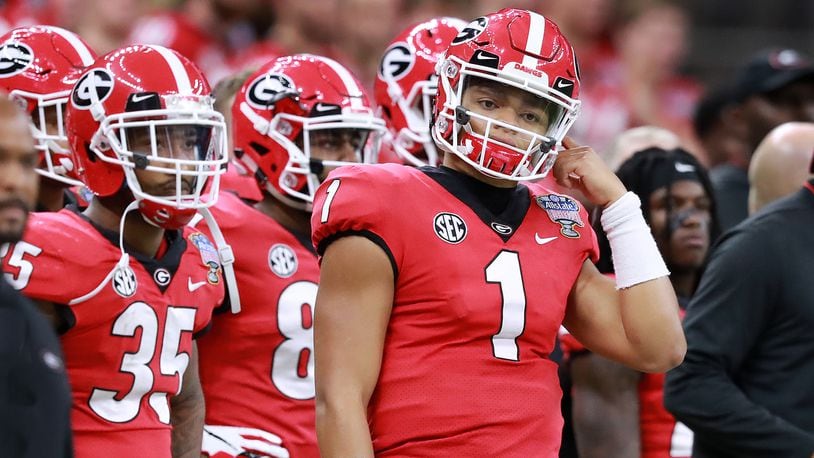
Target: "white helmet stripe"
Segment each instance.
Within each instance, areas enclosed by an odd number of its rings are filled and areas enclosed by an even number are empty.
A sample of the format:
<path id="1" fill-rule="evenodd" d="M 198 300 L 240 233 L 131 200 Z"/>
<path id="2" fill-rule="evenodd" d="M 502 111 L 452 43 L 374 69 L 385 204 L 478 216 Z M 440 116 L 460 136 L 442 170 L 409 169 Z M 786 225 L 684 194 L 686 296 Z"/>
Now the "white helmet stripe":
<path id="1" fill-rule="evenodd" d="M 192 86 L 187 72 L 183 64 L 176 54 L 167 48 L 157 45 L 148 45 L 149 48 L 153 49 L 162 55 L 169 66 L 177 85 L 179 94 L 192 95 Z"/>
<path id="2" fill-rule="evenodd" d="M 529 30 L 525 51 L 530 54 L 539 55 L 541 51 L 543 43 L 545 30 L 545 19 L 542 15 L 533 12 L 529 12 L 530 18 Z M 522 64 L 526 67 L 534 69 L 537 67 L 538 59 L 529 55 L 524 55 Z"/>
<path id="3" fill-rule="evenodd" d="M 90 66 L 95 60 L 92 53 L 85 44 L 72 33 L 59 27 L 45 26 L 48 30 L 59 35 L 71 44 L 78 54 L 84 66 Z"/>
<path id="4" fill-rule="evenodd" d="M 341 79 L 349 95 L 362 95 L 364 92 L 359 86 L 351 73 L 347 69 L 337 62 L 329 58 L 321 57 L 319 58 L 331 67 Z M 365 108 L 360 97 L 350 97 L 351 108 Z"/>

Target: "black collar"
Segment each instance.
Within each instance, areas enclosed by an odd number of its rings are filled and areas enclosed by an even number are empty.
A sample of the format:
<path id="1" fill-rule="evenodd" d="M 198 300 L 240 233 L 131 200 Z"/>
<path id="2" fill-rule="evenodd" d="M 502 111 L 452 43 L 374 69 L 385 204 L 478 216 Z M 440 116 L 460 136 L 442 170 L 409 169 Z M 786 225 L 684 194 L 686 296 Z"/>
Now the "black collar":
<path id="1" fill-rule="evenodd" d="M 168 277 L 156 273 L 161 269 L 165 270 L 169 275 L 169 279 L 173 278 L 180 264 L 183 255 L 187 247 L 187 242 L 182 236 L 182 230 L 165 230 L 164 235 L 167 245 L 167 249 L 164 254 L 159 260 L 139 252 L 134 249 L 125 242 L 124 249 L 130 256 L 134 258 L 151 274 L 156 285 L 162 293 L 165 292 L 171 281 L 159 281 L 158 279 L 165 279 Z M 76 206 L 70 206 L 66 208 L 73 212 L 87 222 L 115 247 L 119 248 L 119 233 L 100 226 L 81 213 Z"/>
<path id="2" fill-rule="evenodd" d="M 420 170 L 440 185 L 475 212 L 479 218 L 506 242 L 510 239 L 522 222 L 530 206 L 531 201 L 528 188 L 522 184 L 509 188 L 501 188 L 490 185 L 467 175 L 447 167 L 421 167 Z"/>

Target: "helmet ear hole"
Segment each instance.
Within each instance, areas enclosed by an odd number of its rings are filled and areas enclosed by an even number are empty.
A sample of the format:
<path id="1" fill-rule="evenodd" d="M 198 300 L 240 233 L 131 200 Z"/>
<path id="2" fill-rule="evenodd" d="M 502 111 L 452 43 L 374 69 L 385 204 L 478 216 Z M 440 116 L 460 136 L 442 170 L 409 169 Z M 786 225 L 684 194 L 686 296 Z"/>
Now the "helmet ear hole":
<path id="1" fill-rule="evenodd" d="M 259 143 L 254 141 L 253 141 L 249 143 L 249 145 L 258 155 L 262 157 L 269 153 L 270 149 Z M 241 151 L 241 157 L 243 154 L 242 149 Z"/>
<path id="2" fill-rule="evenodd" d="M 90 147 L 90 143 L 86 142 L 83 147 L 84 147 L 87 156 L 90 162 L 94 162 L 94 164 L 97 160 L 97 157 L 95 151 L 93 151 Z"/>

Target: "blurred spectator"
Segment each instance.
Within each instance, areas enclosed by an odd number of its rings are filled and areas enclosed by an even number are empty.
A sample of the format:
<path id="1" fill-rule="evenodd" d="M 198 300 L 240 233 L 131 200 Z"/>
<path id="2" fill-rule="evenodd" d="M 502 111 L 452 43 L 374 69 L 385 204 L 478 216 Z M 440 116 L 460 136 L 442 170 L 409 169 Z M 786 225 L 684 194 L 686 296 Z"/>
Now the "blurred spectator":
<path id="1" fill-rule="evenodd" d="M 809 59 L 792 49 L 777 49 L 757 54 L 738 72 L 734 80 L 732 108 L 724 108 L 723 122 L 729 125 L 730 133 L 745 142 L 745 148 L 740 149 L 741 155 L 728 155 L 725 162 L 711 169 L 710 174 L 716 194 L 722 228 L 727 230 L 746 218 L 748 211 L 748 169 L 751 156 L 760 142 L 771 129 L 780 124 L 793 121 L 814 122 L 814 65 Z M 736 146 L 732 151 L 739 151 Z"/>
<path id="2" fill-rule="evenodd" d="M 581 83 L 590 87 L 612 74 L 619 65 L 618 57 L 611 39 L 610 27 L 619 0 L 584 0 L 580 1 L 566 0 L 550 0 L 543 2 L 539 2 L 538 8 L 540 13 L 553 19 L 568 37 L 578 56 L 581 72 Z"/>
<path id="3" fill-rule="evenodd" d="M 493 11 L 475 11 L 471 0 L 447 0 L 443 1 L 431 0 L 402 0 L 403 7 L 400 21 L 407 24 L 422 22 L 434 17 L 455 17 L 460 18 L 467 23 L 472 19 L 479 14 L 485 14 Z"/>
<path id="4" fill-rule="evenodd" d="M 643 374 L 590 352 L 574 352 L 581 346 L 570 342 L 574 429 L 581 458 L 606 457 L 611 449 L 614 456 L 655 458 L 660 457 L 689 457 L 692 437 L 688 429 L 678 423 L 662 406 L 664 374 Z M 671 272 L 670 278 L 683 310 L 695 290 L 711 243 L 718 234 L 711 184 L 704 168 L 694 156 L 680 148 L 666 149 L 653 145 L 634 154 L 620 166 L 617 174 L 628 189 L 639 195 L 642 201 L 642 208 L 659 248 Z M 599 271 L 612 274 L 609 244 L 599 224 L 595 224 L 600 248 Z M 574 337 L 564 336 L 564 341 Z"/>
<path id="5" fill-rule="evenodd" d="M 337 54 L 336 48 L 343 45 L 337 41 L 337 19 L 341 0 L 322 0 L 318 2 L 298 0 L 272 0 L 276 17 L 275 25 L 270 29 L 268 39 L 290 53 L 308 53 L 329 56 L 333 56 Z"/>
<path id="6" fill-rule="evenodd" d="M 25 113 L 4 95 L 0 99 L 0 240 L 2 258 L 12 252 L 4 263 L 5 272 L 0 280 L 0 456 L 23 458 L 54 457 L 72 457 L 70 418 L 71 397 L 62 354 L 57 336 L 35 306 L 12 287 L 28 281 L 30 263 L 22 259 L 26 244 L 22 242 L 10 248 L 9 243 L 19 242 L 25 229 L 28 212 L 33 208 L 37 196 L 38 176 L 35 172 L 38 156 Z"/>
<path id="7" fill-rule="evenodd" d="M 399 30 L 402 26 L 401 21 L 402 0 L 342 0 L 334 23 L 331 27 L 337 30 L 336 40 L 342 47 L 336 58 L 339 62 L 347 66 L 358 76 L 367 90 L 372 92 L 373 84 L 376 76 L 380 58 L 391 38 L 394 30 Z"/>
<path id="8" fill-rule="evenodd" d="M 688 343 L 688 351 L 683 364 L 668 373 L 665 388 L 665 407 L 694 431 L 693 458 L 790 457 L 814 457 L 814 389 L 814 284 L 811 280 L 811 262 L 814 254 L 814 175 L 804 186 L 792 195 L 778 200 L 726 233 L 717 244 L 698 289 L 687 311 L 684 327 Z"/>
<path id="9" fill-rule="evenodd" d="M 489 14 L 510 6 L 514 8 L 524 9 L 537 12 L 544 2 L 537 0 L 517 0 L 510 2 L 503 0 L 478 0 L 469 2 L 469 7 L 463 11 L 469 14 L 462 14 L 458 16 L 468 21 L 477 17 Z"/>
<path id="10" fill-rule="evenodd" d="M 637 152 L 650 148 L 659 148 L 665 150 L 671 150 L 680 146 L 681 142 L 680 138 L 675 134 L 669 130 L 654 126 L 641 126 L 629 129 L 617 136 L 612 143 L 606 156 L 607 162 L 612 170 L 618 170 L 619 166 Z"/>
<path id="11" fill-rule="evenodd" d="M 750 191 L 749 196 L 749 215 L 754 214 L 768 204 L 782 197 L 792 194 L 805 182 L 809 175 L 808 169 L 814 153 L 814 123 L 805 123 L 793 122 L 783 124 L 772 130 L 760 144 L 754 154 L 750 163 L 749 172 Z"/>
<path id="12" fill-rule="evenodd" d="M 283 53 L 280 48 L 269 43 L 260 42 L 270 29 L 275 19 L 275 15 L 269 2 L 262 0 L 183 0 L 175 10 L 159 10 L 141 19 L 133 29 L 129 37 L 129 43 L 158 44 L 175 50 L 194 61 L 198 65 L 213 84 L 228 76 L 236 66 L 246 65 L 244 54 L 251 56 L 258 54 L 271 58 Z"/>
<path id="13" fill-rule="evenodd" d="M 687 37 L 689 26 L 687 14 L 678 2 L 670 0 L 632 1 L 622 3 L 618 17 L 619 28 L 614 31 L 614 41 L 619 57 L 618 65 L 603 71 L 601 80 L 582 86 L 583 111 L 574 126 L 573 135 L 601 152 L 605 152 L 614 137 L 628 128 L 648 124 L 667 128 L 680 136 L 687 149 L 695 153 L 700 150 L 692 133 L 691 116 L 700 92 L 700 86 L 693 80 L 679 75 L 678 71 L 687 50 Z"/>
<path id="14" fill-rule="evenodd" d="M 693 118 L 693 130 L 700 142 L 704 157 L 709 167 L 713 168 L 728 162 L 731 157 L 738 158 L 746 155 L 747 143 L 742 134 L 735 128 L 735 124 L 732 119 L 735 104 L 734 91 L 729 87 L 718 87 L 707 92 L 697 105 Z"/>
<path id="15" fill-rule="evenodd" d="M 145 3 L 138 0 L 76 0 L 75 7 L 80 8 L 82 14 L 77 15 L 77 21 L 73 30 L 86 41 L 91 48 L 101 55 L 130 43 L 129 39 L 133 26 L 145 11 Z"/>
<path id="16" fill-rule="evenodd" d="M 59 26 L 72 29 L 76 27 L 82 0 L 8 0 L 0 4 L 0 33 L 4 33 L 13 28 L 44 24 Z"/>

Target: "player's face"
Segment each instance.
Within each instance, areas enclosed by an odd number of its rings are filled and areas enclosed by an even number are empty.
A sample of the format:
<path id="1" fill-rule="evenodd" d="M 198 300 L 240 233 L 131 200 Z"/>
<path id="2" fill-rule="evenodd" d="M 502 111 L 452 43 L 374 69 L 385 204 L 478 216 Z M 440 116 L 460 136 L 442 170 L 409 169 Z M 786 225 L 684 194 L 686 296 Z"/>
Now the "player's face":
<path id="1" fill-rule="evenodd" d="M 26 118 L 7 109 L 0 111 L 0 243 L 15 242 L 21 240 L 29 210 L 35 205 L 38 189 L 38 176 L 35 171 L 40 156 L 34 147 L 34 142 Z"/>
<path id="2" fill-rule="evenodd" d="M 650 219 L 651 227 L 660 250 L 668 263 L 675 269 L 696 270 L 702 265 L 709 249 L 711 216 L 710 209 L 710 199 L 699 182 L 692 180 L 681 180 L 673 183 L 669 195 L 666 187 L 659 188 L 650 195 Z M 665 239 L 667 233 L 671 233 L 669 240 Z"/>
<path id="3" fill-rule="evenodd" d="M 192 125 L 176 125 L 172 126 L 155 126 L 155 151 L 157 156 L 170 159 L 195 160 L 198 156 L 200 144 L 200 129 Z M 153 155 L 153 150 L 150 127 L 143 127 L 127 128 L 127 147 L 132 153 L 149 157 Z"/>
<path id="4" fill-rule="evenodd" d="M 326 129 L 322 130 L 315 130 L 310 132 L 310 158 L 326 161 L 358 162 L 360 157 L 360 153 L 366 142 L 369 132 L 358 129 Z M 337 167 L 326 167 L 324 171 L 320 176 L 320 181 L 324 180 L 329 172 Z"/>
<path id="5" fill-rule="evenodd" d="M 463 92 L 462 105 L 468 110 L 473 112 L 537 134 L 546 135 L 549 126 L 551 111 L 556 109 L 556 105 L 523 90 L 487 80 L 474 79 Z M 531 137 L 516 131 L 493 125 L 488 137 L 521 149 L 526 149 L 531 141 Z M 486 130 L 486 122 L 476 117 L 472 117 L 470 121 L 472 129 L 477 133 L 483 135 Z"/>
<path id="6" fill-rule="evenodd" d="M 201 137 L 201 129 L 197 126 L 176 125 L 178 126 L 155 126 L 155 151 L 153 147 L 153 142 L 149 127 L 136 127 L 127 129 L 127 149 L 137 156 L 143 156 L 149 159 L 146 163 L 160 167 L 169 167 L 164 163 L 149 160 L 154 151 L 158 157 L 170 159 L 193 161 L 199 159 L 203 159 L 200 152 L 207 148 Z M 176 179 L 174 175 L 136 168 L 136 175 L 144 193 L 160 196 L 171 196 L 176 195 Z M 196 180 L 191 176 L 184 176 L 182 180 L 181 194 L 191 194 Z M 194 170 L 196 165 L 189 164 L 180 166 L 185 170 Z"/>

